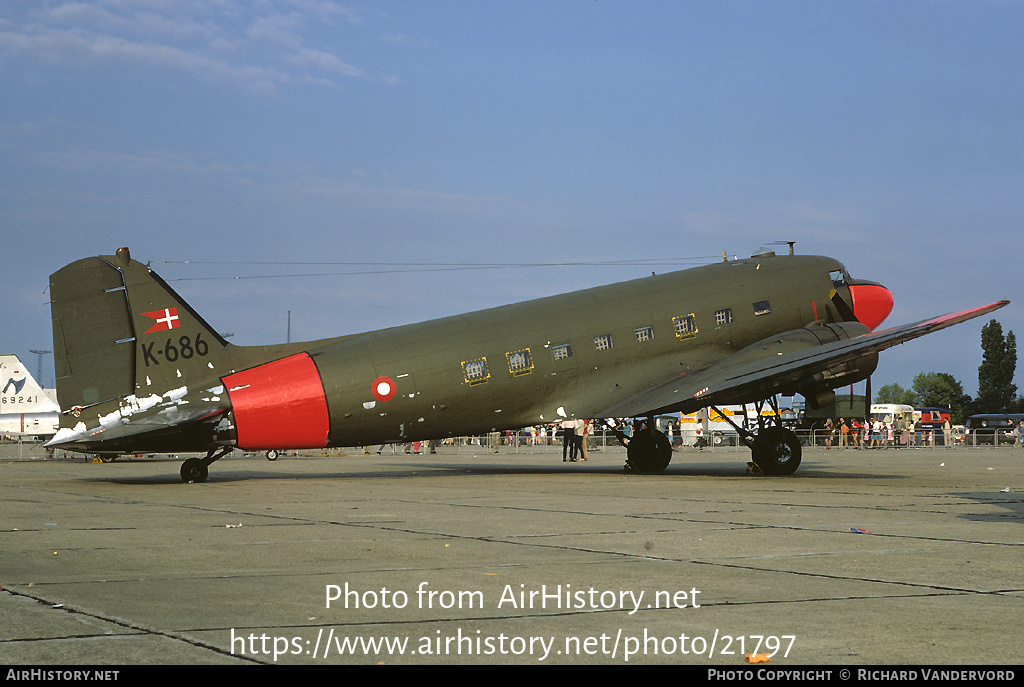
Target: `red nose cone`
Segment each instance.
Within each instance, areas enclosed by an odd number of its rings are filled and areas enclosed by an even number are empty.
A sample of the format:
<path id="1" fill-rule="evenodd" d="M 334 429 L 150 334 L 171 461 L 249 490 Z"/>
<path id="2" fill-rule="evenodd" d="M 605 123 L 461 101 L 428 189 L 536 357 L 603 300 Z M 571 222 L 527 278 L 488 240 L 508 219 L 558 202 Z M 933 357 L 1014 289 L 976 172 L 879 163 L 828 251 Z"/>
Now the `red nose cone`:
<path id="1" fill-rule="evenodd" d="M 867 326 L 869 330 L 873 330 L 885 320 L 892 310 L 894 303 L 893 295 L 889 290 L 879 284 L 855 284 L 850 287 L 854 313 L 858 321 Z"/>

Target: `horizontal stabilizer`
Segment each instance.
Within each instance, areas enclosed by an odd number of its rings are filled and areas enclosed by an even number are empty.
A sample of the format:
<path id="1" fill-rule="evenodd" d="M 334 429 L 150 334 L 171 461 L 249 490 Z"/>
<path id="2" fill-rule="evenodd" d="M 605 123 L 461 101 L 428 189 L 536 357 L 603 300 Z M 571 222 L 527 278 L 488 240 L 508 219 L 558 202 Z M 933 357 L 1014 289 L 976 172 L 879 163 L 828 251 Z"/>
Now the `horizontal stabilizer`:
<path id="1" fill-rule="evenodd" d="M 190 393 L 185 387 L 168 392 L 161 396 L 155 395 L 140 398 L 133 395 L 121 399 L 117 408 L 99 417 L 97 426 L 91 423 L 79 422 L 61 428 L 45 446 L 72 449 L 102 440 L 106 451 L 117 451 L 120 445 L 137 447 L 125 451 L 132 452 L 146 446 L 146 436 L 153 440 L 170 435 L 181 436 L 188 435 L 190 426 L 205 437 L 213 433 L 206 423 L 215 422 L 227 409 L 226 403 L 219 407 L 216 403 L 216 389 Z M 200 423 L 204 424 L 203 428 L 197 427 Z"/>

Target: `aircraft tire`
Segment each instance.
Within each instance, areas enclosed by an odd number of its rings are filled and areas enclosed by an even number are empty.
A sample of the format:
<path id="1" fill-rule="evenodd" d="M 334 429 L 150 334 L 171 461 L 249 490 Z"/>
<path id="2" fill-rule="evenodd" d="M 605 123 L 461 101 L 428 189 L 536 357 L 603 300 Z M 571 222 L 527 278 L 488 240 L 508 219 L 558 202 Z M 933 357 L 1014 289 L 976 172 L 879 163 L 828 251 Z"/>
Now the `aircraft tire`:
<path id="1" fill-rule="evenodd" d="M 268 450 L 265 455 L 266 459 L 269 461 L 276 461 L 279 455 L 277 450 Z"/>
<path id="2" fill-rule="evenodd" d="M 670 463 L 672 455 L 672 446 L 666 435 L 659 431 L 655 431 L 653 435 L 646 429 L 637 432 L 630 440 L 627 449 L 627 464 L 637 472 L 648 474 L 662 472 Z"/>
<path id="3" fill-rule="evenodd" d="M 752 460 L 761 470 L 764 474 L 775 475 L 789 475 L 794 473 L 800 465 L 802 451 L 800 441 L 793 431 L 784 428 L 770 427 L 762 431 L 758 436 L 758 440 L 752 449 Z"/>
<path id="4" fill-rule="evenodd" d="M 181 480 L 187 483 L 201 483 L 205 482 L 208 476 L 208 468 L 201 459 L 192 458 L 183 462 L 180 472 Z"/>

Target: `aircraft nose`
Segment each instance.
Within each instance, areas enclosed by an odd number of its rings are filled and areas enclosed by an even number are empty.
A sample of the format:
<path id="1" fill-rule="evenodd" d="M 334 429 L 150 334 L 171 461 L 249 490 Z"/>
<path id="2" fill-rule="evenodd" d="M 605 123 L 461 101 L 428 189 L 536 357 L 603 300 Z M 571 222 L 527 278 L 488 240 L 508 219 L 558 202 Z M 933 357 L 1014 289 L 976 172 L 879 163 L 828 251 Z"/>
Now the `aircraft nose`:
<path id="1" fill-rule="evenodd" d="M 894 303 L 893 295 L 888 289 L 878 283 L 861 281 L 851 284 L 850 289 L 855 317 L 870 330 L 873 330 L 885 320 L 892 310 Z"/>

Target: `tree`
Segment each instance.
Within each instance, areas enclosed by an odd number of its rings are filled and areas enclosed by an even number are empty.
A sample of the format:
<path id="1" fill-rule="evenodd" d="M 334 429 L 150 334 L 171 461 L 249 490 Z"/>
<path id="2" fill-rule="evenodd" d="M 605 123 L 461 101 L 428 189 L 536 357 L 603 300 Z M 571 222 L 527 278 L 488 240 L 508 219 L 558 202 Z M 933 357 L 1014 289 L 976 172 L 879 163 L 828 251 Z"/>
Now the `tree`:
<path id="1" fill-rule="evenodd" d="M 1016 365 L 1016 345 L 1014 333 L 1010 330 L 1004 339 L 1001 326 L 997 320 L 993 319 L 981 330 L 981 344 L 983 351 L 983 361 L 979 368 L 979 382 L 978 397 L 973 411 L 977 413 L 1005 413 L 1013 407 L 1016 387 L 1012 382 Z"/>
<path id="2" fill-rule="evenodd" d="M 948 407 L 951 412 L 951 423 L 956 424 L 963 424 L 968 414 L 968 407 L 972 400 L 970 396 L 965 393 L 961 384 L 956 378 L 947 373 L 928 372 L 918 374 L 913 380 L 913 390 L 919 398 L 921 407 Z"/>
<path id="3" fill-rule="evenodd" d="M 875 395 L 874 403 L 881 404 L 902 404 L 915 406 L 920 404 L 920 400 L 914 391 L 904 389 L 897 383 L 893 383 L 882 386 Z"/>

